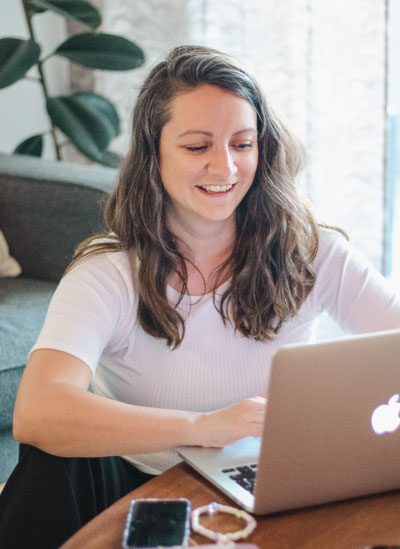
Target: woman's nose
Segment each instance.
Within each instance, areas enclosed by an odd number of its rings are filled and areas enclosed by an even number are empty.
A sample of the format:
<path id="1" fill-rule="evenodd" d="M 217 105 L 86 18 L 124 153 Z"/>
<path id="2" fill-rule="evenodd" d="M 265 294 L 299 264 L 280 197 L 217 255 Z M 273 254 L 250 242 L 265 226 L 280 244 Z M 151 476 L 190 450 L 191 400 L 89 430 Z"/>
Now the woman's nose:
<path id="1" fill-rule="evenodd" d="M 217 149 L 212 152 L 211 157 L 208 166 L 208 170 L 210 174 L 215 176 L 224 178 L 228 178 L 234 175 L 237 171 L 237 167 L 230 151 L 226 148 Z"/>

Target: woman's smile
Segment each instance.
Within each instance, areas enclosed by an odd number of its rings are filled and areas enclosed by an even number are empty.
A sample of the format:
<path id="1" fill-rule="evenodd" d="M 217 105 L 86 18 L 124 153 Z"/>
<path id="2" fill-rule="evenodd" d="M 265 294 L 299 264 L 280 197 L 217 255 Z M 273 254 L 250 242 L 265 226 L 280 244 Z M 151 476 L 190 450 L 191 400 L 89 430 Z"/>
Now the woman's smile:
<path id="1" fill-rule="evenodd" d="M 208 192 L 207 193 L 207 194 L 218 195 L 222 194 L 221 195 L 225 194 L 229 192 L 233 189 L 234 185 L 235 184 L 232 184 L 228 185 L 201 185 L 196 187 L 202 191 Z"/>

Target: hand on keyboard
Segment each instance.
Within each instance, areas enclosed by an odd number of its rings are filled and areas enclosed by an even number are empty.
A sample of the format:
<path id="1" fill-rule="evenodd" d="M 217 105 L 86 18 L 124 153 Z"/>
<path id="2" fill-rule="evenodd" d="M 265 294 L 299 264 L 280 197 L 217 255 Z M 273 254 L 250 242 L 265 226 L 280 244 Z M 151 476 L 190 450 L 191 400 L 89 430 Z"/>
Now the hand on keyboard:
<path id="1" fill-rule="evenodd" d="M 234 442 L 246 436 L 261 436 L 262 432 L 266 405 L 267 399 L 263 396 L 255 396 L 257 397 L 248 398 L 228 407 L 212 412 L 201 414 L 196 421 L 199 438 L 199 445 L 207 447 L 221 447 Z"/>

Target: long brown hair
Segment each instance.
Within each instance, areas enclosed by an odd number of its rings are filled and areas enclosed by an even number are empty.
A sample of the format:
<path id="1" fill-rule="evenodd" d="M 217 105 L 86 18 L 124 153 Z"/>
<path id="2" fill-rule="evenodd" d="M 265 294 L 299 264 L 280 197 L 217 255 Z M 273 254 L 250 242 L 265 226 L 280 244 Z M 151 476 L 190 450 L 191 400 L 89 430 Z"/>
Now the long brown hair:
<path id="1" fill-rule="evenodd" d="M 206 84 L 216 86 L 245 99 L 253 106 L 257 114 L 259 160 L 254 182 L 236 210 L 236 238 L 231 255 L 218 269 L 214 278 L 214 303 L 224 322 L 230 322 L 244 336 L 265 342 L 278 332 L 283 323 L 295 315 L 314 284 L 315 276 L 311 263 L 318 249 L 318 225 L 308 205 L 295 188 L 296 177 L 304 163 L 304 150 L 301 144 L 272 111 L 255 79 L 237 60 L 226 54 L 202 46 L 180 46 L 172 50 L 166 59 L 155 66 L 146 79 L 139 94 L 133 114 L 131 146 L 120 172 L 119 183 L 106 204 L 105 220 L 111 234 L 94 236 L 82 243 L 67 271 L 89 254 L 107 251 L 133 250 L 137 259 L 138 320 L 145 331 L 155 337 L 166 339 L 167 344 L 176 347 L 181 343 L 185 331 L 184 320 L 167 298 L 167 279 L 176 272 L 182 281 L 181 298 L 187 290 L 186 262 L 191 260 L 179 249 L 177 240 L 166 226 L 166 212 L 168 197 L 161 180 L 159 165 L 159 145 L 161 130 L 170 118 L 170 103 L 176 95 Z M 232 276 L 230 284 L 219 301 L 215 299 L 215 290 L 227 269 Z M 99 236 L 108 238 L 99 242 Z"/>

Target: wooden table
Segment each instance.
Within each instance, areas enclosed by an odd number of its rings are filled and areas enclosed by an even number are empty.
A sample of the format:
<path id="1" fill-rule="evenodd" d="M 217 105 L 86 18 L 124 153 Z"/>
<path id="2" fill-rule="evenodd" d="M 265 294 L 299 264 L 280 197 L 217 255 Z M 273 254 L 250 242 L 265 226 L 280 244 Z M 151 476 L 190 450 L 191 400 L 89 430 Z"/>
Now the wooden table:
<path id="1" fill-rule="evenodd" d="M 314 548 L 322 549 L 361 548 L 377 545 L 400 545 L 400 492 L 397 491 L 377 496 L 371 496 L 294 511 L 256 517 L 258 524 L 252 535 L 245 542 L 257 544 L 261 549 Z M 121 549 L 122 534 L 131 499 L 152 497 L 163 498 L 185 497 L 190 500 L 193 508 L 213 502 L 232 504 L 221 492 L 185 464 L 181 463 L 133 491 L 99 515 L 80 530 L 61 547 L 65 549 Z M 225 514 L 218 514 L 206 525 L 212 529 L 224 532 L 238 530 L 238 522 Z M 190 537 L 198 544 L 206 544 L 207 540 L 196 533 Z"/>

